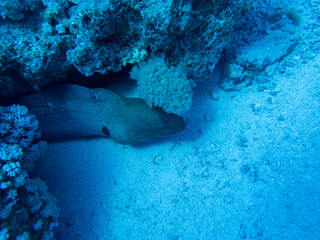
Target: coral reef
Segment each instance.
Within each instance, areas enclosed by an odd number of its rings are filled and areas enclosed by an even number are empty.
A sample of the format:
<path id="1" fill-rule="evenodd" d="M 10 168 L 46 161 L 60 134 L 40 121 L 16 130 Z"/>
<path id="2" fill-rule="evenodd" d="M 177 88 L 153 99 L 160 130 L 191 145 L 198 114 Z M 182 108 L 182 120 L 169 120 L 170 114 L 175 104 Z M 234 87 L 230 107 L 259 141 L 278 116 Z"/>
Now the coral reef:
<path id="1" fill-rule="evenodd" d="M 46 143 L 39 140 L 40 133 L 37 129 L 38 123 L 34 115 L 29 114 L 27 108 L 23 106 L 13 105 L 9 107 L 0 107 L 0 184 L 0 210 L 0 239 L 43 239 L 41 240 L 53 239 L 53 230 L 57 225 L 58 211 L 55 198 L 48 192 L 47 187 L 43 181 L 38 178 L 33 179 L 29 178 L 28 173 L 34 166 L 35 161 L 46 148 Z"/>
<path id="2" fill-rule="evenodd" d="M 244 14 L 251 4 L 249 0 L 233 1 L 175 0 L 157 1 L 117 0 L 101 1 L 91 0 L 87 1 L 81 0 L 29 0 L 27 1 L 3 1 L 0 5 L 1 14 L 0 39 L 0 90 L 2 97 L 15 94 L 22 91 L 38 90 L 54 81 L 64 79 L 71 73 L 78 71 L 85 76 L 90 76 L 96 73 L 104 74 L 121 71 L 126 65 L 133 65 L 151 58 L 158 57 L 163 54 L 169 65 L 184 64 L 187 78 L 197 82 L 205 81 L 212 72 L 219 58 L 221 51 L 226 44 L 237 22 Z"/>

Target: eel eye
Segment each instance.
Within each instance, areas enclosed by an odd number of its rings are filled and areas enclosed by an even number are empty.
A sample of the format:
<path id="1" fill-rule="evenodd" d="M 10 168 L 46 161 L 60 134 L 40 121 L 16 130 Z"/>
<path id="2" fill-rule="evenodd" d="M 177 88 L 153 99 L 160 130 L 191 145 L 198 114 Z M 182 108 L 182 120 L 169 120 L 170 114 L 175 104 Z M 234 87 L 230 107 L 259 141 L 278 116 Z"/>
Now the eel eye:
<path id="1" fill-rule="evenodd" d="M 102 131 L 107 137 L 110 137 L 110 132 L 108 128 L 109 127 L 103 126 Z"/>

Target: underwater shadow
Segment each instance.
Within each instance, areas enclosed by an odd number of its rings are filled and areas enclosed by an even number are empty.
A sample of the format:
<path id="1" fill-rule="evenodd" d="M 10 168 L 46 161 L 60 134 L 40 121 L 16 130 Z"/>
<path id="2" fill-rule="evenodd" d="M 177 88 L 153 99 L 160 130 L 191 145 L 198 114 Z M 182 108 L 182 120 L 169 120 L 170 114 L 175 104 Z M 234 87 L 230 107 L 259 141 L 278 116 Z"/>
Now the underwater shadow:
<path id="1" fill-rule="evenodd" d="M 198 84 L 194 89 L 193 102 L 190 110 L 183 116 L 186 123 L 186 129 L 179 136 L 183 142 L 190 141 L 195 141 L 201 137 L 209 124 L 214 124 L 215 118 L 215 105 L 219 103 L 219 96 L 218 92 L 221 88 L 220 87 L 220 82 L 222 78 L 223 68 L 223 63 L 219 62 L 210 77 L 203 83 Z"/>

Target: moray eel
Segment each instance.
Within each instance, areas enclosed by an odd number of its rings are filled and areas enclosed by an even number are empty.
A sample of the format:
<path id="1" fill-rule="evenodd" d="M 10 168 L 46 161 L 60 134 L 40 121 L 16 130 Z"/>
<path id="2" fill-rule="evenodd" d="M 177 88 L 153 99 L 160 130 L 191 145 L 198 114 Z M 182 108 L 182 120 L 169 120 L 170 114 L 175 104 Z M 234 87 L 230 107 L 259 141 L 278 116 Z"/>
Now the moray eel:
<path id="1" fill-rule="evenodd" d="M 18 99 L 16 103 L 27 106 L 30 112 L 37 117 L 42 136 L 46 140 L 59 140 L 71 138 L 94 136 L 103 136 L 111 139 L 121 144 L 135 144 L 148 141 L 155 138 L 181 132 L 185 129 L 185 124 L 182 117 L 172 114 L 167 114 L 163 110 L 155 108 L 150 108 L 143 100 L 135 98 L 127 98 L 120 96 L 109 90 L 105 89 L 90 89 L 80 86 L 69 84 L 63 84 L 39 92 L 39 93 Z"/>

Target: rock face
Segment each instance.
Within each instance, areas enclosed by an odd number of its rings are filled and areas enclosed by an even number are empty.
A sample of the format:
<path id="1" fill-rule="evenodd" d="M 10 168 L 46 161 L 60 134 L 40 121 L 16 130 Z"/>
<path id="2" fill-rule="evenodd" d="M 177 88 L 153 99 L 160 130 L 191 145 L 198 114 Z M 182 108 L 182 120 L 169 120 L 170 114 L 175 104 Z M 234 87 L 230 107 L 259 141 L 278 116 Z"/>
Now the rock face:
<path id="1" fill-rule="evenodd" d="M 151 57 L 164 56 L 167 62 L 171 65 L 181 64 L 185 66 L 188 79 L 197 82 L 205 81 L 212 72 L 219 58 L 221 51 L 226 44 L 237 22 L 248 9 L 250 0 L 232 1 L 177 0 L 156 1 L 118 0 L 103 1 L 89 0 L 28 0 L 26 1 L 3 1 L 0 5 L 0 47 L 0 89 L 2 97 L 34 89 L 38 90 L 49 83 L 66 78 L 69 74 L 77 71 L 86 76 L 90 76 L 96 73 L 105 74 L 112 72 L 118 72 L 128 65 L 134 65 Z"/>
<path id="2" fill-rule="evenodd" d="M 295 47 L 300 39 L 299 30 L 301 19 L 299 10 L 292 7 L 281 7 L 281 1 L 278 1 L 279 4 L 269 4 L 261 1 L 257 3 L 256 7 L 241 20 L 232 35 L 230 42 L 226 47 L 224 58 L 225 63 L 224 72 L 224 78 L 221 85 L 224 90 L 239 90 L 246 86 L 250 85 L 254 83 L 264 88 L 272 88 L 274 84 L 268 79 L 273 75 L 282 59 L 289 55 Z"/>

